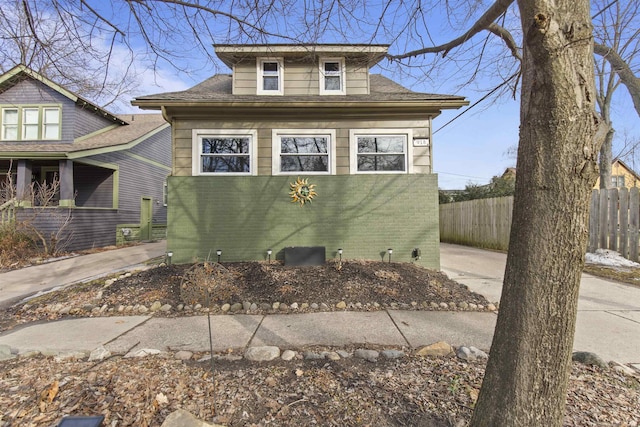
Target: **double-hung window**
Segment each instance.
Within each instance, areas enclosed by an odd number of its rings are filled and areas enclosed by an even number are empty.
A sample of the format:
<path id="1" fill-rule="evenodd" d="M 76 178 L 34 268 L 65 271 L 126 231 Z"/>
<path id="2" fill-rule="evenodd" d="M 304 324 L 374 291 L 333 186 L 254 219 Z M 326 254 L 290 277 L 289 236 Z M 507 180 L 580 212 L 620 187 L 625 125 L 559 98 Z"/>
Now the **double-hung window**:
<path id="1" fill-rule="evenodd" d="M 42 117 L 43 117 L 42 124 L 42 139 L 55 139 L 59 138 L 60 130 L 60 112 L 59 108 L 52 108 L 44 107 Z"/>
<path id="2" fill-rule="evenodd" d="M 331 130 L 302 130 L 298 129 L 284 130 L 275 129 L 272 134 L 272 166 L 274 174 L 297 174 L 301 173 L 316 174 L 335 174 L 335 151 L 334 147 L 335 131 Z"/>
<path id="3" fill-rule="evenodd" d="M 60 140 L 61 118 L 60 107 L 53 107 L 25 106 L 23 107 L 12 107 L 2 108 L 2 114 L 0 118 L 2 124 L 0 138 L 3 140 Z"/>
<path id="4" fill-rule="evenodd" d="M 404 173 L 411 172 L 410 155 L 410 145 L 408 142 L 411 138 L 411 131 L 404 133 L 397 130 L 351 130 L 350 135 L 351 159 L 351 173 Z"/>
<path id="5" fill-rule="evenodd" d="M 2 140 L 18 140 L 18 132 L 19 108 L 2 108 Z"/>
<path id="6" fill-rule="evenodd" d="M 258 78 L 257 85 L 257 94 L 266 95 L 283 95 L 283 76 L 284 70 L 282 58 L 259 58 L 257 61 L 257 74 Z"/>
<path id="7" fill-rule="evenodd" d="M 38 136 L 40 124 L 39 116 L 40 112 L 39 108 L 22 108 L 22 140 L 30 140 L 39 139 Z"/>
<path id="8" fill-rule="evenodd" d="M 256 175 L 255 161 L 257 138 L 257 132 L 250 130 L 193 130 L 193 164 L 192 169 L 193 175 L 217 175 L 221 174 L 236 175 Z"/>
<path id="9" fill-rule="evenodd" d="M 616 175 L 612 176 L 612 187 L 617 188 L 621 188 L 625 187 L 625 176 L 621 175 Z"/>
<path id="10" fill-rule="evenodd" d="M 345 73 L 344 58 L 324 58 L 320 60 L 320 68 L 319 72 L 320 78 L 320 95 L 342 95 L 346 94 L 345 81 Z"/>

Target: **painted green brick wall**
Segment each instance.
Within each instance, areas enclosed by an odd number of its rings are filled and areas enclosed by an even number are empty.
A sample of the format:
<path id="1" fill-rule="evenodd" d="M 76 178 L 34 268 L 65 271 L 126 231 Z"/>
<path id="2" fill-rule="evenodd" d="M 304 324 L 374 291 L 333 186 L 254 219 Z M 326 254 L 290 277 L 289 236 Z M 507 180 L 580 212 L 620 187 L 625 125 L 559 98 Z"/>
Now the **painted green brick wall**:
<path id="1" fill-rule="evenodd" d="M 392 261 L 410 262 L 412 248 L 420 248 L 422 253 L 420 264 L 430 268 L 439 269 L 439 243 L 437 175 L 377 175 L 301 176 L 314 185 L 317 194 L 312 203 L 302 206 L 292 203 L 289 196 L 290 184 L 296 180 L 296 176 L 206 177 L 168 177 L 168 249 L 174 252 L 173 263 L 192 262 L 195 258 L 206 259 L 209 253 L 214 261 L 216 249 L 223 249 L 222 261 L 255 260 L 266 260 L 266 249 L 272 248 L 276 257 L 282 260 L 284 247 L 293 246 L 325 246 L 328 259 L 337 257 L 336 250 L 340 247 L 344 249 L 344 259 L 352 258 L 378 260 L 388 260 L 385 249 L 394 248 Z"/>

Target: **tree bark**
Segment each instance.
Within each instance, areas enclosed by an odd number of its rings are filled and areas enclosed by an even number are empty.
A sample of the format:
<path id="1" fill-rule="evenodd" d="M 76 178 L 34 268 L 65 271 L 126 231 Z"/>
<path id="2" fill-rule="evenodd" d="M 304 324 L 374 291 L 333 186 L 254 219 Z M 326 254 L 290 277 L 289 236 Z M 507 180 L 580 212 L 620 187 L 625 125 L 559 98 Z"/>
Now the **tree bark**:
<path id="1" fill-rule="evenodd" d="M 587 242 L 589 196 L 597 175 L 596 159 L 603 137 L 595 112 L 595 95 L 592 30 L 588 0 L 518 0 L 523 30 L 523 60 L 520 137 L 513 222 L 499 314 L 484 381 L 472 420 L 471 426 L 562 426 L 577 311 L 578 290 Z"/>

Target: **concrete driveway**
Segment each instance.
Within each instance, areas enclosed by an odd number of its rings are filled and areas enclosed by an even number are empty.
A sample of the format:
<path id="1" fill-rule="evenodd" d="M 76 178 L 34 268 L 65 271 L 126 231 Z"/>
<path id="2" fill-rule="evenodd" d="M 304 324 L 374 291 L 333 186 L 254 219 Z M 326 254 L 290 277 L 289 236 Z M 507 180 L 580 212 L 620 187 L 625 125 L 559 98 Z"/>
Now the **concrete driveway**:
<path id="1" fill-rule="evenodd" d="M 574 349 L 578 351 L 590 351 L 596 353 L 606 360 L 614 360 L 621 363 L 640 363 L 640 288 L 583 274 L 579 295 L 578 312 Z M 440 247 L 441 251 L 441 270 L 454 280 L 466 285 L 473 291 L 481 294 L 491 301 L 499 301 L 506 262 L 506 254 L 474 248 L 441 243 Z"/>

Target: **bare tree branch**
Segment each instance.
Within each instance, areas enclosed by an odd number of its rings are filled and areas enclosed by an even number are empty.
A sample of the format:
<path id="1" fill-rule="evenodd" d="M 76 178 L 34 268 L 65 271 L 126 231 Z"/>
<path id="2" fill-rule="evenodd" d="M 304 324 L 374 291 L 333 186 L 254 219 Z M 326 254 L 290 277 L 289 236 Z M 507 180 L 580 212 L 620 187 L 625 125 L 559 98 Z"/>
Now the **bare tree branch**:
<path id="1" fill-rule="evenodd" d="M 636 112 L 640 117 L 640 78 L 636 77 L 627 63 L 611 48 L 602 44 L 594 43 L 594 53 L 603 57 L 609 62 L 616 73 L 629 92 L 633 102 Z"/>
<path id="2" fill-rule="evenodd" d="M 424 48 L 397 55 L 389 55 L 388 58 L 392 60 L 397 60 L 432 53 L 442 53 L 443 57 L 447 55 L 450 50 L 461 45 L 483 30 L 488 30 L 490 25 L 501 15 L 506 12 L 508 8 L 513 2 L 513 0 L 497 0 L 473 25 L 469 30 L 459 37 L 447 43 L 437 46 Z"/>

